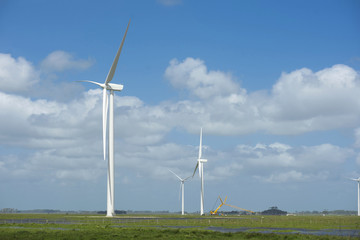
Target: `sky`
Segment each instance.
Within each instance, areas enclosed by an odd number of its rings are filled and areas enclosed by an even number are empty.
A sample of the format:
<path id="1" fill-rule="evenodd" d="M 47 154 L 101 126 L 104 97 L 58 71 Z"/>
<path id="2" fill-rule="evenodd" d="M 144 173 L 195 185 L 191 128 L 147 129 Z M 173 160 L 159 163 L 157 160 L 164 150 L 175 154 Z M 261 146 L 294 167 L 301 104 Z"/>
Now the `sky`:
<path id="1" fill-rule="evenodd" d="M 205 212 L 217 207 L 217 197 L 227 198 L 229 204 L 255 211 L 262 211 L 274 206 L 289 212 L 308 210 L 357 210 L 357 184 L 349 179 L 360 176 L 360 2 L 353 0 L 298 0 L 288 1 L 244 0 L 210 1 L 200 0 L 94 1 L 0 0 L 0 208 L 79 210 L 106 210 L 106 180 L 107 164 L 102 157 L 102 90 L 95 85 L 76 81 L 83 80 L 104 82 L 130 19 L 130 25 L 113 82 L 124 85 L 124 90 L 115 94 L 115 209 L 122 210 L 180 211 L 179 181 L 168 169 L 185 178 L 192 175 L 197 161 L 200 129 L 203 128 L 203 155 L 208 161 L 204 166 Z M 197 174 L 185 183 L 185 212 L 200 211 L 200 180 Z M 224 206 L 225 211 L 234 210 Z"/>

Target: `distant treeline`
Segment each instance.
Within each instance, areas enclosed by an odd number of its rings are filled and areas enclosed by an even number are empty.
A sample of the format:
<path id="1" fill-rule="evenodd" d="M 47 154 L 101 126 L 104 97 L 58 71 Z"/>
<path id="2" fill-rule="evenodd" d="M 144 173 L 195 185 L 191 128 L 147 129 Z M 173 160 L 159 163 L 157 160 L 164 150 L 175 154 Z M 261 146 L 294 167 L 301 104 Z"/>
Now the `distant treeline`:
<path id="1" fill-rule="evenodd" d="M 55 213 L 62 214 L 97 214 L 106 215 L 106 211 L 87 211 L 83 210 L 75 211 L 66 211 L 50 209 L 42 209 L 24 210 L 20 210 L 13 208 L 2 208 L 4 209 L 0 209 L 0 213 L 28 213 L 49 214 L 57 214 Z M 122 210 L 115 210 L 115 214 L 119 214 L 117 215 L 124 214 L 170 214 L 170 212 L 168 211 L 150 211 L 144 210 L 140 211 L 126 210 L 128 211 Z"/>
<path id="2" fill-rule="evenodd" d="M 122 210 L 115 210 L 115 214 L 119 215 L 122 214 L 127 214 L 127 212 Z M 105 211 L 98 211 L 95 213 L 105 215 L 108 213 Z"/>
<path id="3" fill-rule="evenodd" d="M 335 210 L 331 211 L 327 210 L 322 210 L 324 211 L 297 211 L 296 214 L 299 215 L 356 215 L 357 213 L 357 211 L 343 210 Z"/>
<path id="4" fill-rule="evenodd" d="M 82 210 L 76 211 L 66 211 L 50 209 L 42 209 L 24 210 L 20 210 L 13 208 L 4 208 L 0 209 L 0 213 L 27 213 L 50 214 L 93 214 L 106 215 L 106 211 L 86 211 Z M 333 211 L 327 210 L 319 211 L 313 210 L 315 211 L 297 211 L 291 214 L 300 215 L 357 215 L 357 211 L 343 210 L 331 210 Z M 126 210 L 115 210 L 115 214 L 119 215 L 126 214 L 180 214 L 180 212 L 160 211 L 151 211 L 147 210 L 137 211 L 130 210 L 124 211 Z M 257 212 L 256 214 L 263 215 L 286 215 L 288 212 L 280 210 L 276 207 L 272 207 L 267 210 L 261 212 Z M 247 215 L 250 213 L 243 211 L 219 211 L 218 213 L 225 215 Z M 197 214 L 200 212 L 189 213 L 192 214 Z"/>

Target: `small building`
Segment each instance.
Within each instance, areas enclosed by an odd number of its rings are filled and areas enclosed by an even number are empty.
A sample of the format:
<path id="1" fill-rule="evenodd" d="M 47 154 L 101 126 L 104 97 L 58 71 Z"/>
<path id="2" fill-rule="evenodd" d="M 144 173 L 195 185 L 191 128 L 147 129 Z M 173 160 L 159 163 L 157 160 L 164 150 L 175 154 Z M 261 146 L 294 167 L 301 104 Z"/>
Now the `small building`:
<path id="1" fill-rule="evenodd" d="M 274 206 L 275 207 L 269 207 L 271 208 L 260 213 L 263 215 L 285 215 L 288 213 L 285 211 L 281 211 L 283 210 L 278 209 L 278 207 Z"/>

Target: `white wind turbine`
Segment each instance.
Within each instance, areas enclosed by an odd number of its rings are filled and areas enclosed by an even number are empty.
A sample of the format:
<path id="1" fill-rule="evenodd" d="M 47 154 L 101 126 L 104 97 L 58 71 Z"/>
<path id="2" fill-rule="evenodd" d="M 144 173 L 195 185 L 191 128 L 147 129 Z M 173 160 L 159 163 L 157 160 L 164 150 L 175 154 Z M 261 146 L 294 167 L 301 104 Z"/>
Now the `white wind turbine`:
<path id="1" fill-rule="evenodd" d="M 358 183 L 358 216 L 360 216 L 360 177 L 357 179 L 352 179 L 351 177 L 351 180 L 359 182 Z"/>
<path id="2" fill-rule="evenodd" d="M 197 169 L 198 167 L 199 169 L 199 174 L 201 182 L 200 202 L 200 215 L 204 215 L 204 182 L 203 163 L 207 162 L 207 159 L 202 159 L 202 127 L 200 133 L 200 138 L 199 153 L 196 166 L 194 172 L 192 176 L 194 176 Z"/>
<path id="3" fill-rule="evenodd" d="M 103 88 L 103 111 L 102 115 L 103 121 L 103 150 L 104 160 L 106 160 L 106 130 L 108 130 L 108 162 L 107 185 L 107 217 L 111 217 L 115 216 L 114 203 L 114 107 L 113 103 L 114 97 L 114 91 L 120 91 L 123 89 L 123 85 L 119 84 L 110 83 L 114 76 L 120 54 L 124 43 L 129 26 L 130 19 L 127 27 L 120 46 L 104 83 L 99 83 L 92 81 L 88 81 L 84 80 L 81 82 L 89 82 L 97 85 Z M 108 115 L 108 108 L 109 110 L 109 119 L 107 119 Z M 108 97 L 108 89 L 110 93 Z M 107 123 L 109 124 L 107 129 Z"/>
<path id="4" fill-rule="evenodd" d="M 183 179 L 176 174 L 172 171 L 169 168 L 168 170 L 176 176 L 180 181 L 180 187 L 182 195 L 182 215 L 184 215 L 184 182 L 192 176 L 190 176 L 188 177 Z"/>

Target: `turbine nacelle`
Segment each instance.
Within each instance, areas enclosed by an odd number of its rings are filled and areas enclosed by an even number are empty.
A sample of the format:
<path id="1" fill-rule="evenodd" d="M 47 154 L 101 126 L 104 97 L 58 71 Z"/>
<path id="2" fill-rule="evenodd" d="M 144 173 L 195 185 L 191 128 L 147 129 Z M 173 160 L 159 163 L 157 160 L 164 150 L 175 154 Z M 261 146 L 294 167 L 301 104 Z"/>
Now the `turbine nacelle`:
<path id="1" fill-rule="evenodd" d="M 93 81 L 85 80 L 81 80 L 78 82 L 87 82 L 95 84 L 99 86 L 104 89 L 105 87 L 106 89 L 107 90 L 122 91 L 124 86 L 120 84 L 110 83 L 106 84 L 104 83 L 100 83 Z"/>
<path id="2" fill-rule="evenodd" d="M 208 161 L 207 159 L 198 159 L 198 162 L 204 163 Z"/>
<path id="3" fill-rule="evenodd" d="M 107 83 L 106 89 L 109 90 L 118 91 L 122 91 L 124 86 L 120 84 L 109 83 L 108 85 Z"/>
<path id="4" fill-rule="evenodd" d="M 173 174 L 182 182 L 184 182 L 190 178 L 191 176 L 184 178 L 184 179 L 179 176 L 169 169 L 167 170 L 169 171 Z"/>

